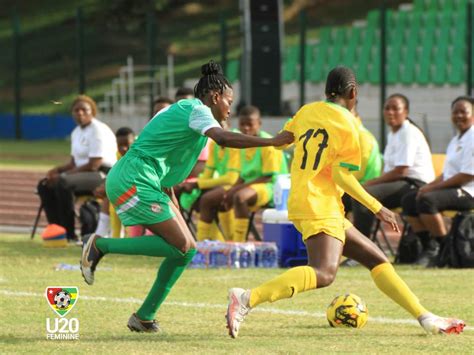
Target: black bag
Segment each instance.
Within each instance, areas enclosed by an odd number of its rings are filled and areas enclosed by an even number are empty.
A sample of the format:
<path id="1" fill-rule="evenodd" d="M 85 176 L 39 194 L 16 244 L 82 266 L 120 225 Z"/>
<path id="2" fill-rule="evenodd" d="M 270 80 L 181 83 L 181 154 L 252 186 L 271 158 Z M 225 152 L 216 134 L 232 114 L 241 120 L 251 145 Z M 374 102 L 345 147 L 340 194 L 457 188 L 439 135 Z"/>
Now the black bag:
<path id="1" fill-rule="evenodd" d="M 99 216 L 101 208 L 99 203 L 95 200 L 91 199 L 82 204 L 79 210 L 79 218 L 81 225 L 81 236 L 88 234 L 94 233 L 97 227 L 99 219 Z"/>
<path id="2" fill-rule="evenodd" d="M 446 266 L 456 268 L 470 268 L 474 267 L 474 213 L 470 212 L 460 212 L 453 218 L 452 225 L 450 232 L 443 242 L 436 263 L 438 267 L 442 267 Z"/>
<path id="3" fill-rule="evenodd" d="M 409 229 L 401 238 L 399 243 L 396 257 L 395 262 L 399 264 L 411 264 L 415 262 L 421 254 L 422 250 L 422 245 L 418 237 Z"/>

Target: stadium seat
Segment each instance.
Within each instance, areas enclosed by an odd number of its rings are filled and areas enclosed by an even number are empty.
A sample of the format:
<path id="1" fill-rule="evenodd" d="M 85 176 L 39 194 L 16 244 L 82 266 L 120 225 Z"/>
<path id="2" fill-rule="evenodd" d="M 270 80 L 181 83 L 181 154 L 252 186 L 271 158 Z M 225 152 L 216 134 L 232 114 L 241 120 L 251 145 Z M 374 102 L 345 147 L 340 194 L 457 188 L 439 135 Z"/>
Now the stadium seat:
<path id="1" fill-rule="evenodd" d="M 236 59 L 234 59 L 228 61 L 226 69 L 226 76 L 231 83 L 235 82 L 235 81 L 239 80 L 240 74 L 240 61 Z"/>

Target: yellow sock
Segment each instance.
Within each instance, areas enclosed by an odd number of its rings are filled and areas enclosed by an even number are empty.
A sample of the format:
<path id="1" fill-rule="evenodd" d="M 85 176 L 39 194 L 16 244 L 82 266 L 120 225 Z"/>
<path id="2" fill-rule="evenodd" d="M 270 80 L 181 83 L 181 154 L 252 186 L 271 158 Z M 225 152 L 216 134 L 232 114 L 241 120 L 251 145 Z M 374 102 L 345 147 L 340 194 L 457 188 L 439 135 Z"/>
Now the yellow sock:
<path id="1" fill-rule="evenodd" d="M 198 241 L 202 241 L 210 238 L 210 233 L 212 225 L 212 224 L 204 222 L 200 220 L 199 219 L 197 226 L 197 239 Z"/>
<path id="2" fill-rule="evenodd" d="M 230 210 L 226 212 L 220 212 L 218 213 L 219 221 L 224 233 L 224 238 L 227 240 L 233 240 L 233 232 L 235 227 L 234 224 L 234 210 Z"/>
<path id="3" fill-rule="evenodd" d="M 408 286 L 398 275 L 390 263 L 383 263 L 378 265 L 371 270 L 371 275 L 375 283 L 379 289 L 399 305 L 407 311 L 414 317 L 417 318 L 428 311 L 421 305 L 419 300 L 413 293 Z"/>
<path id="4" fill-rule="evenodd" d="M 282 299 L 291 297 L 297 294 L 297 293 L 315 289 L 317 285 L 317 277 L 316 272 L 312 267 L 306 266 L 298 266 L 290 269 L 284 273 L 269 281 L 251 290 L 249 305 L 252 307 L 264 302 L 273 302 Z"/>
<path id="5" fill-rule="evenodd" d="M 249 219 L 247 218 L 235 218 L 235 227 L 233 235 L 233 241 L 238 242 L 245 242 L 246 240 L 248 227 L 249 225 Z"/>
<path id="6" fill-rule="evenodd" d="M 209 233 L 211 241 L 212 240 L 225 241 L 224 237 L 217 225 L 217 224 L 214 220 L 211 225 Z"/>

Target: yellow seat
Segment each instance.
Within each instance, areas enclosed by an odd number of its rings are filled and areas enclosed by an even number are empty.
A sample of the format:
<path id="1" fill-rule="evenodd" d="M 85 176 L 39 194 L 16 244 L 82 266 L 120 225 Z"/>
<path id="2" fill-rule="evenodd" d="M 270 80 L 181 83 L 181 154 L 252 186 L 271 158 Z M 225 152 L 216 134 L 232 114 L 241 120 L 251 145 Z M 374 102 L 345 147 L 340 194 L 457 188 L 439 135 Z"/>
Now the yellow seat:
<path id="1" fill-rule="evenodd" d="M 446 158 L 446 155 L 444 154 L 432 154 L 432 161 L 435 174 L 436 177 L 440 176 L 442 174 Z"/>

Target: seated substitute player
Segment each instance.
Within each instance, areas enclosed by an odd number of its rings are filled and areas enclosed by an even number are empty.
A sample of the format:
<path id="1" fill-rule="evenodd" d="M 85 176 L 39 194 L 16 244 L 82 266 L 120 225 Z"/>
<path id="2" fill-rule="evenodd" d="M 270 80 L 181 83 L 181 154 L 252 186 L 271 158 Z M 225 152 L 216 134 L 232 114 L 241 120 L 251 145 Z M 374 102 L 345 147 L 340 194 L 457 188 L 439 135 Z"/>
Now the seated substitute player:
<path id="1" fill-rule="evenodd" d="M 211 225 L 219 208 L 227 211 L 233 208 L 235 219 L 235 227 L 232 236 L 232 241 L 244 243 L 249 225 L 249 210 L 258 208 L 267 204 L 272 200 L 273 190 L 273 178 L 277 173 L 287 173 L 286 161 L 282 152 L 272 147 L 244 149 L 240 151 L 238 164 L 240 172 L 240 180 L 229 190 L 222 189 L 214 191 L 213 195 L 203 201 L 200 210 L 201 216 L 199 224 L 205 233 Z M 254 106 L 244 106 L 239 113 L 239 130 L 246 135 L 264 137 L 271 137 L 268 133 L 261 130 L 260 110 Z"/>
<path id="2" fill-rule="evenodd" d="M 196 252 L 196 244 L 179 210 L 178 204 L 171 191 L 173 186 L 180 183 L 189 175 L 209 137 L 220 145 L 238 148 L 273 145 L 280 146 L 289 143 L 295 139 L 290 132 L 284 132 L 273 138 L 268 139 L 248 136 L 223 130 L 219 123 L 227 119 L 233 99 L 233 89 L 222 73 L 221 67 L 212 61 L 202 66 L 202 76 L 195 88 L 196 99 L 181 100 L 163 110 L 148 123 L 128 152 L 111 170 L 106 181 L 107 196 L 114 206 L 122 222 L 126 226 L 141 224 L 154 233 L 154 236 L 143 236 L 135 238 L 109 239 L 92 235 L 84 241 L 81 262 L 81 270 L 86 283 L 93 284 L 96 267 L 103 256 L 109 254 L 120 254 L 164 257 L 153 285 L 143 304 L 129 319 L 128 326 L 130 330 L 140 332 L 156 332 L 160 329 L 154 319 L 157 311 L 180 276 L 192 259 Z"/>
<path id="3" fill-rule="evenodd" d="M 351 70 L 345 67 L 337 67 L 328 74 L 325 91 L 327 102 L 315 102 L 302 107 L 284 129 L 295 134 L 295 153 L 291 168 L 292 187 L 289 198 L 289 218 L 302 234 L 308 253 L 308 265 L 292 268 L 272 280 L 250 290 L 232 288 L 229 292 L 229 303 L 226 316 L 230 337 L 237 337 L 242 322 L 251 309 L 265 302 L 272 302 L 294 296 L 301 292 L 329 286 L 333 282 L 338 268 L 341 255 L 354 259 L 369 269 L 376 286 L 383 292 L 417 319 L 425 330 L 430 333 L 460 333 L 465 325 L 463 321 L 439 317 L 427 311 L 406 284 L 397 274 L 382 251 L 370 240 L 353 227 L 344 217 L 341 195 L 345 191 L 370 209 L 379 219 L 391 225 L 394 230 L 399 231 L 394 214 L 366 192 L 351 173 L 351 170 L 357 170 L 360 163 L 360 151 L 354 117 L 350 112 L 355 103 L 357 92 L 357 86 L 355 76 Z"/>
<path id="4" fill-rule="evenodd" d="M 204 171 L 195 182 L 183 183 L 183 189 L 187 192 L 194 192 L 190 195 L 196 195 L 195 200 L 199 199 L 197 206 L 198 211 L 207 211 L 214 209 L 214 215 L 218 212 L 219 223 L 222 228 L 223 236 L 220 232 L 215 222 L 209 223 L 204 222 L 199 219 L 197 227 L 197 239 L 200 241 L 207 239 L 214 240 L 231 240 L 233 231 L 233 211 L 221 211 L 216 203 L 216 199 L 220 199 L 227 189 L 236 183 L 239 177 L 240 169 L 240 150 L 225 147 L 221 147 L 212 140 L 209 145 L 209 157 Z M 180 202 L 182 206 L 184 201 L 181 198 Z M 227 128 L 223 121 L 222 127 Z M 190 202 L 187 202 L 189 208 Z"/>

